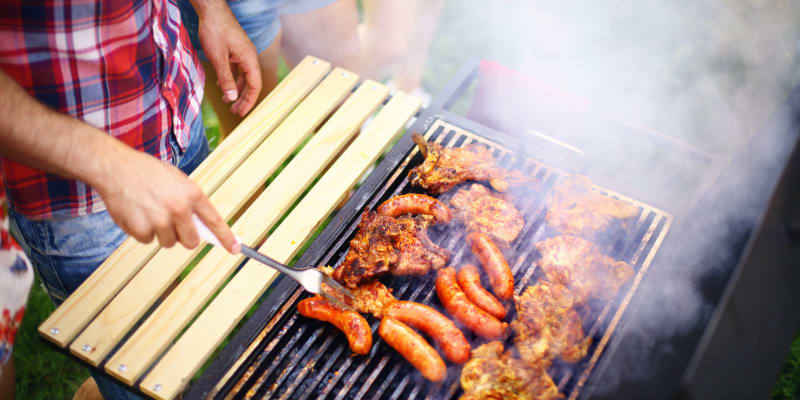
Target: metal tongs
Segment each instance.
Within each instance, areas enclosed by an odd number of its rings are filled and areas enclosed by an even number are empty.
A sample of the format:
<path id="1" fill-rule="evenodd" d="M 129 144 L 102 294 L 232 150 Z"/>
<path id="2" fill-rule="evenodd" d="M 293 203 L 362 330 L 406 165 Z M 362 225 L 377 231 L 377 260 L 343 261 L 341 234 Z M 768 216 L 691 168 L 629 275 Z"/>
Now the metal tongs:
<path id="1" fill-rule="evenodd" d="M 303 288 L 309 292 L 320 295 L 332 303 L 342 308 L 353 311 L 352 307 L 346 304 L 330 293 L 333 291 L 337 292 L 351 300 L 355 300 L 354 296 L 351 292 L 328 275 L 323 273 L 315 268 L 311 268 L 301 269 L 287 266 L 259 252 L 254 248 L 244 245 L 238 237 L 236 239 L 239 243 L 241 248 L 240 253 L 245 256 L 275 269 L 295 279 Z M 216 246 L 222 246 L 217 238 L 199 218 L 197 215 L 193 215 L 194 223 L 200 237 L 204 240 Z"/>

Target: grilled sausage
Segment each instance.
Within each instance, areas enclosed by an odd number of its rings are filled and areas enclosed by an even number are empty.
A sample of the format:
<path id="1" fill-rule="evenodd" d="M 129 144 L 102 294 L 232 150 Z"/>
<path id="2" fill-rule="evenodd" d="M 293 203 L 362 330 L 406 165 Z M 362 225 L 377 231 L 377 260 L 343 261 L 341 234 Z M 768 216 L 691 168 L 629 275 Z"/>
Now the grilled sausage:
<path id="1" fill-rule="evenodd" d="M 498 298 L 505 300 L 511 299 L 513 295 L 514 285 L 514 278 L 511 270 L 501 251 L 487 235 L 479 232 L 473 232 L 468 234 L 466 239 L 472 251 L 480 261 L 489 278 L 491 287 Z"/>
<path id="2" fill-rule="evenodd" d="M 330 323 L 334 325 L 346 335 L 350 347 L 353 352 L 362 355 L 366 355 L 369 351 L 372 345 L 372 333 L 369 325 L 365 318 L 357 312 L 343 309 L 331 303 L 321 296 L 316 296 L 302 300 L 298 303 L 297 308 L 301 315 Z"/>
<path id="3" fill-rule="evenodd" d="M 419 330 L 435 340 L 449 361 L 461 364 L 469 360 L 471 348 L 464 335 L 452 320 L 429 306 L 419 303 L 407 301 L 396 301 L 384 309 L 384 316 L 394 318 Z"/>
<path id="4" fill-rule="evenodd" d="M 437 277 L 435 283 L 436 291 L 439 298 L 446 310 L 460 323 L 464 325 L 469 329 L 482 338 L 492 340 L 504 337 L 506 333 L 507 324 L 500 321 L 468 300 L 465 294 L 458 285 L 456 278 L 456 272 L 451 266 L 438 271 Z"/>
<path id="5" fill-rule="evenodd" d="M 426 342 L 424 338 L 407 325 L 395 319 L 388 317 L 384 317 L 381 321 L 378 332 L 382 339 L 410 362 L 413 366 L 419 370 L 423 377 L 434 382 L 440 382 L 446 377 L 446 366 L 444 362 L 435 350 Z"/>
<path id="6" fill-rule="evenodd" d="M 382 203 L 376 210 L 378 214 L 388 216 L 395 217 L 406 214 L 424 214 L 433 216 L 436 223 L 449 223 L 452 219 L 452 213 L 448 206 L 436 199 L 428 195 L 412 193 L 396 196 L 389 199 Z"/>
<path id="7" fill-rule="evenodd" d="M 457 280 L 459 285 L 466 295 L 468 299 L 480 308 L 500 320 L 504 319 L 507 311 L 499 300 L 482 286 L 480 280 L 480 275 L 477 267 L 471 264 L 468 264 L 461 267 L 457 274 Z"/>

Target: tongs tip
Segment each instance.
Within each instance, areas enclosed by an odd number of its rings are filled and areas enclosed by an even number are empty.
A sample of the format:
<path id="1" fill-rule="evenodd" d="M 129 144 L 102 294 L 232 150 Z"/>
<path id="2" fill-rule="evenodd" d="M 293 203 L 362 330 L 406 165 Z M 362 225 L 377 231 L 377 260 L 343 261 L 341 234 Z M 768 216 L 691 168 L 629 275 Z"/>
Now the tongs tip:
<path id="1" fill-rule="evenodd" d="M 354 308 L 335 296 L 328 292 L 328 290 L 335 292 L 349 298 L 350 302 L 355 301 L 355 296 L 346 288 L 334 280 L 333 278 L 326 274 L 322 273 L 323 276 L 319 294 L 335 305 L 347 310 L 354 310 Z M 326 290 L 326 285 L 330 289 Z"/>

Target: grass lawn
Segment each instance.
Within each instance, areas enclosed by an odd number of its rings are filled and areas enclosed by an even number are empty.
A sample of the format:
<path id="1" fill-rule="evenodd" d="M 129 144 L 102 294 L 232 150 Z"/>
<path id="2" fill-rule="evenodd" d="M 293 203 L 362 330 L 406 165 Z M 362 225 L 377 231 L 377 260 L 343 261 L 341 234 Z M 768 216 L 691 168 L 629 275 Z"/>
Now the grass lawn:
<path id="1" fill-rule="evenodd" d="M 55 309 L 37 280 L 31 292 L 25 317 L 17 337 L 14 353 L 17 377 L 17 399 L 70 399 L 81 382 L 88 377 L 88 372 L 77 364 L 44 344 L 35 328 Z M 426 90 L 435 94 L 454 73 L 468 57 L 488 57 L 513 66 L 511 55 L 492 53 L 491 41 L 514 35 L 513 31 L 488 35 L 476 28 L 485 21 L 481 11 L 464 12 L 471 7 L 482 11 L 482 2 L 471 0 L 462 2 L 447 1 L 443 15 L 457 15 L 461 17 L 444 19 L 439 27 L 424 74 L 423 85 Z M 773 390 L 772 399 L 800 399 L 800 334 L 793 342 L 785 364 Z M 218 123 L 212 110 L 204 105 L 203 114 L 211 147 L 215 148 L 219 141 Z M 491 14 L 487 19 L 492 22 Z"/>

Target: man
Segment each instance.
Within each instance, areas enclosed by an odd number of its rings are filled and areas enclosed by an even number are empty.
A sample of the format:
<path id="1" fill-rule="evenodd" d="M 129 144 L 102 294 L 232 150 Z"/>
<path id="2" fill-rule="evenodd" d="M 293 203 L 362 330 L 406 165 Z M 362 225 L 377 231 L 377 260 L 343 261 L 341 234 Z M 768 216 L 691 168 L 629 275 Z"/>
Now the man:
<path id="1" fill-rule="evenodd" d="M 189 248 L 199 245 L 199 238 L 191 220 L 196 213 L 232 253 L 238 251 L 234 236 L 201 189 L 186 176 L 208 153 L 200 111 L 204 75 L 173 0 L 38 1 L 12 0 L 0 2 L 0 145 L 0 167 L 9 202 L 9 215 L 19 228 L 23 245 L 54 302 L 60 303 L 121 244 L 127 233 L 144 243 L 156 237 L 166 248 L 178 242 Z M 206 55 L 216 70 L 220 88 L 234 113 L 244 116 L 253 106 L 261 88 L 256 52 L 223 0 L 195 0 L 194 5 L 200 18 L 199 35 Z M 100 390 L 106 399 L 123 398 L 130 395 L 109 380 L 97 379 Z"/>

